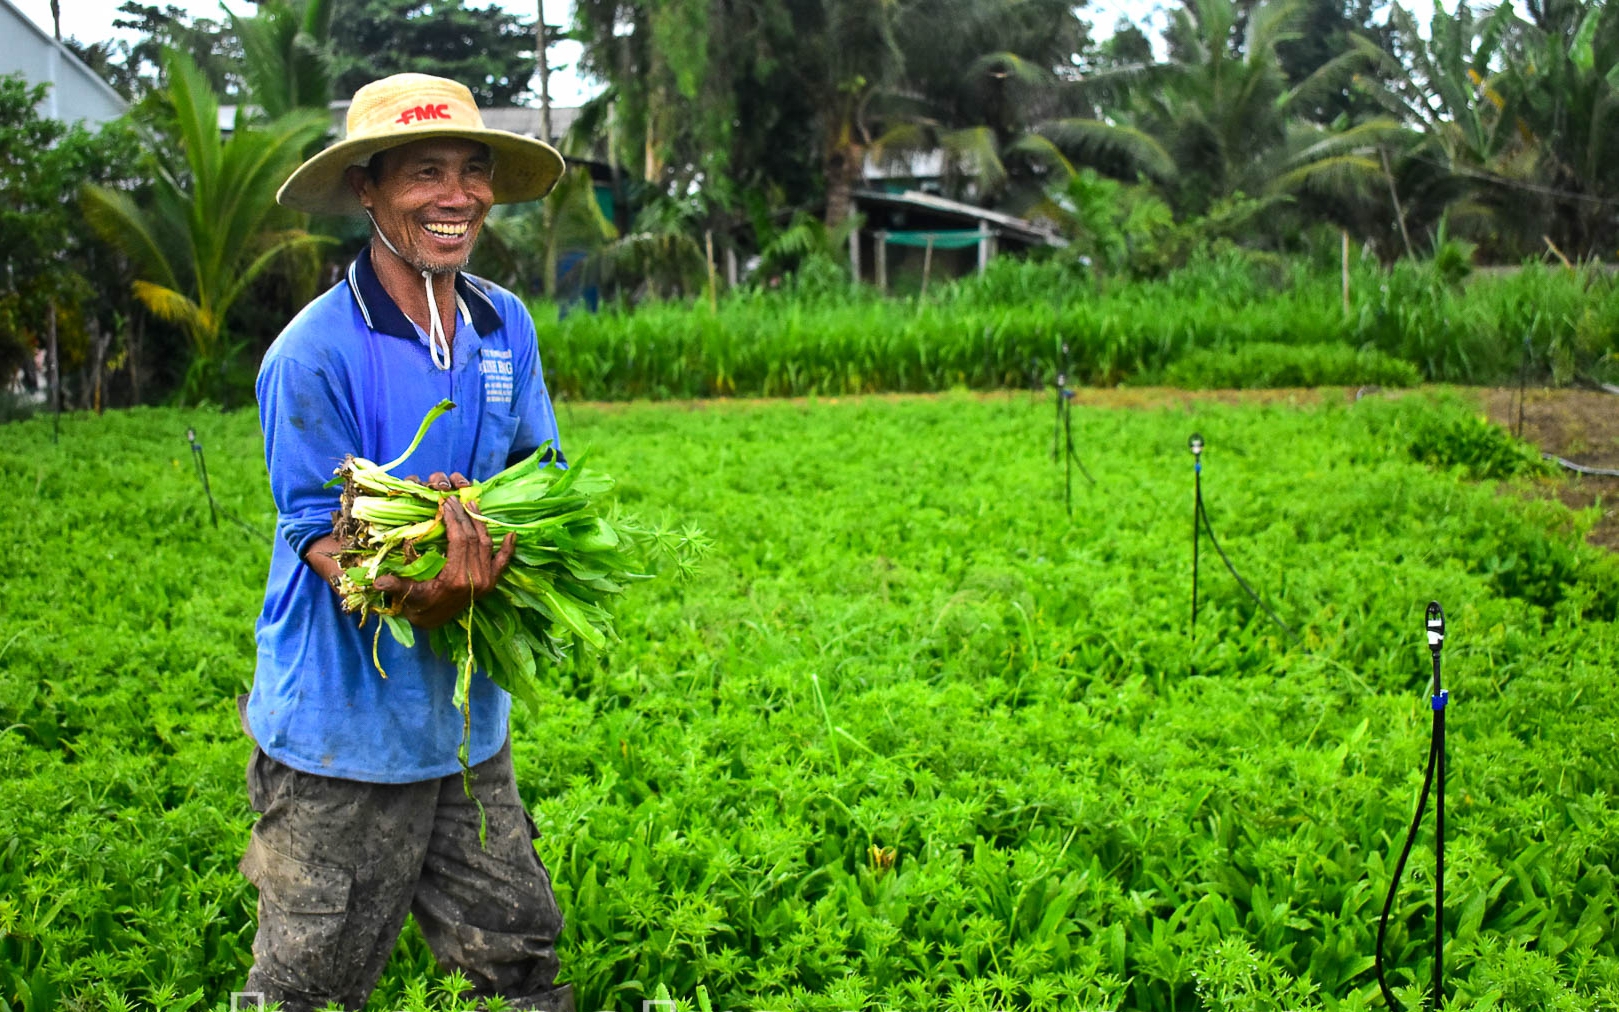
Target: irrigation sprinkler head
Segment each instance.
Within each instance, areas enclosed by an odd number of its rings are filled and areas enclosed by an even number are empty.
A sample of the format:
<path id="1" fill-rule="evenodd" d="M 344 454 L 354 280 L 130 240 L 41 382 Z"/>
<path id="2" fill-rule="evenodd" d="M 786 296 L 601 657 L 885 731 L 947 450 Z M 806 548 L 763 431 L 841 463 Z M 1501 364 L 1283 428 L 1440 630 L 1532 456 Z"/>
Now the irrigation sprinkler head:
<path id="1" fill-rule="evenodd" d="M 194 428 L 188 428 L 185 433 L 185 437 L 189 444 L 196 446 L 196 434 Z"/>
<path id="2" fill-rule="evenodd" d="M 1195 457 L 1199 457 L 1203 451 L 1204 445 L 1203 440 L 1200 434 L 1194 432 L 1189 438 L 1188 443 L 1188 447 L 1190 451 Z"/>
<path id="3" fill-rule="evenodd" d="M 1442 606 L 1436 601 L 1430 601 L 1427 606 L 1425 619 L 1428 643 L 1431 651 L 1436 655 L 1441 651 L 1445 635 L 1445 618 Z"/>
<path id="4" fill-rule="evenodd" d="M 1058 372 L 1056 379 L 1056 385 L 1060 391 L 1065 388 L 1067 384 L 1067 377 L 1065 372 Z"/>

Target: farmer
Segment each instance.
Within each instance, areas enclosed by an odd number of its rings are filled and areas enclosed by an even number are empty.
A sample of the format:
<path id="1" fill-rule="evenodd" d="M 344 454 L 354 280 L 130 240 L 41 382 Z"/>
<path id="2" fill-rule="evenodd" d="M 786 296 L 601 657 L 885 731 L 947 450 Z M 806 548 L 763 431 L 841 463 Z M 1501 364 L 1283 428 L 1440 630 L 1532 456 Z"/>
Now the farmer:
<path id="1" fill-rule="evenodd" d="M 383 462 L 406 450 L 427 410 L 444 398 L 456 404 L 401 467 L 446 490 L 494 474 L 558 438 L 531 317 L 514 294 L 463 273 L 490 206 L 545 196 L 564 168 L 551 146 L 485 127 L 468 88 L 446 79 L 403 73 L 368 85 L 353 95 L 344 139 L 304 162 L 279 189 L 280 204 L 317 215 L 367 215 L 373 235 L 340 282 L 300 312 L 269 349 L 256 382 L 270 481 L 279 516 L 263 611 L 256 626 L 257 664 L 252 692 L 240 702 L 244 727 L 256 743 L 246 777 L 251 804 L 260 815 L 240 867 L 260 893 L 254 963 L 243 990 L 294 1011 L 365 1005 L 410 911 L 443 968 L 462 971 L 478 996 L 501 995 L 512 1009 L 573 1010 L 572 989 L 557 983 L 555 940 L 564 924 L 515 783 L 508 731 L 509 696 L 480 671 L 470 695 L 472 790 L 487 817 L 487 844 L 479 845 L 480 808 L 465 796 L 457 756 L 464 720 L 452 702 L 455 670 L 429 648 L 429 630 L 446 625 L 495 587 L 514 549 L 509 538 L 499 546 L 452 496 L 440 510 L 447 530 L 447 565 L 431 580 L 378 579 L 418 631 L 408 649 L 344 612 L 334 588 L 340 569 L 331 523 L 340 493 L 326 484 L 346 454 Z"/>

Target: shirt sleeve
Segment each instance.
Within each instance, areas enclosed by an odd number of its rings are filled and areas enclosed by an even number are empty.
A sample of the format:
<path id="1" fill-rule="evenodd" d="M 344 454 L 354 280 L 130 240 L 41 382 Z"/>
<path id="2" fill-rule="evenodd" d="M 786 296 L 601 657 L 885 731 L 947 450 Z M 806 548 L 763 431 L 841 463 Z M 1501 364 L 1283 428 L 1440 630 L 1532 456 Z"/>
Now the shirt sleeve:
<path id="1" fill-rule="evenodd" d="M 549 460 L 560 466 L 567 466 L 560 445 L 560 437 L 553 405 L 545 384 L 534 324 L 527 308 L 518 303 L 511 315 L 514 319 L 512 341 L 515 352 L 513 403 L 517 424 L 506 466 L 519 462 L 548 441 L 554 456 Z"/>
<path id="2" fill-rule="evenodd" d="M 277 532 L 301 559 L 311 543 L 332 532 L 332 513 L 340 508 L 341 488 L 325 486 L 346 456 L 360 447 L 357 421 L 347 399 L 339 397 L 329 377 L 291 359 L 277 356 L 266 360 L 258 378 L 257 390 L 271 492 L 278 511 Z"/>

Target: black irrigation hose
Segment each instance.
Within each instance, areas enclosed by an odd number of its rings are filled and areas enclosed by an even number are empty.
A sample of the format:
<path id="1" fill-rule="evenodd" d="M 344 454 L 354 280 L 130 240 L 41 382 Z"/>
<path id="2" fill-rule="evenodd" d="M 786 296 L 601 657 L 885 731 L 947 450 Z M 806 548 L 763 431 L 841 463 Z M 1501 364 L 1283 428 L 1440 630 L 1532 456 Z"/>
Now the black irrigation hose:
<path id="1" fill-rule="evenodd" d="M 1095 485 L 1095 481 L 1074 448 L 1072 430 L 1072 404 L 1076 393 L 1067 386 L 1069 349 L 1065 343 L 1062 347 L 1062 366 L 1056 377 L 1055 390 L 1055 405 L 1056 411 L 1053 434 L 1052 457 L 1054 462 L 1062 457 L 1065 470 L 1065 509 L 1070 520 L 1072 519 L 1072 472 L 1075 465 L 1091 485 Z"/>
<path id="2" fill-rule="evenodd" d="M 1435 799 L 1435 927 L 1431 1006 L 1433 1012 L 1438 1012 L 1443 1001 L 1444 869 L 1445 824 L 1444 819 L 1445 776 L 1445 714 L 1449 693 L 1441 687 L 1440 659 L 1445 631 L 1444 611 L 1437 601 L 1428 604 L 1425 621 L 1433 665 L 1432 697 L 1433 722 L 1424 781 L 1410 829 L 1394 870 L 1379 923 L 1374 958 L 1377 980 L 1384 1000 L 1393 1012 L 1405 1012 L 1404 1006 L 1399 1002 L 1386 982 L 1383 955 L 1388 923 L 1404 869 L 1414 845 L 1432 788 L 1437 784 Z"/>
<path id="3" fill-rule="evenodd" d="M 218 529 L 218 519 L 221 514 L 248 533 L 268 544 L 273 540 L 262 531 L 245 522 L 217 502 L 211 491 L 203 449 L 197 441 L 195 429 L 187 429 L 186 438 L 190 446 L 195 471 L 209 504 L 211 524 L 214 528 Z"/>
<path id="4" fill-rule="evenodd" d="M 1585 475 L 1611 477 L 1619 477 L 1619 469 L 1599 468 L 1580 464 L 1551 453 L 1543 452 L 1541 455 L 1543 459 L 1554 462 L 1567 469 Z"/>
<path id="5" fill-rule="evenodd" d="M 1524 420 L 1524 405 L 1526 393 L 1527 375 L 1529 363 L 1533 354 L 1533 348 L 1530 338 L 1526 336 L 1520 356 L 1520 363 L 1516 404 L 1516 419 L 1513 433 L 1514 437 L 1521 439 Z"/>
<path id="6" fill-rule="evenodd" d="M 207 472 L 203 449 L 196 439 L 195 429 L 187 429 L 186 438 L 189 444 L 195 472 L 209 504 L 212 527 L 218 528 L 218 513 L 216 503 L 212 494 Z"/>
<path id="7" fill-rule="evenodd" d="M 1296 633 L 1281 619 L 1239 573 L 1217 540 L 1199 492 L 1196 504 L 1198 514 L 1201 518 L 1203 528 L 1227 569 L 1245 591 L 1288 636 L 1296 639 Z"/>
<path id="8" fill-rule="evenodd" d="M 1297 635 L 1270 607 L 1241 575 L 1218 542 L 1210 523 L 1201 493 L 1201 456 L 1204 446 L 1201 436 L 1195 432 L 1189 439 L 1188 447 L 1194 458 L 1193 578 L 1192 591 L 1191 636 L 1195 639 L 1198 604 L 1199 556 L 1199 530 L 1206 531 L 1210 541 L 1228 570 L 1242 588 L 1287 635 L 1296 641 Z"/>

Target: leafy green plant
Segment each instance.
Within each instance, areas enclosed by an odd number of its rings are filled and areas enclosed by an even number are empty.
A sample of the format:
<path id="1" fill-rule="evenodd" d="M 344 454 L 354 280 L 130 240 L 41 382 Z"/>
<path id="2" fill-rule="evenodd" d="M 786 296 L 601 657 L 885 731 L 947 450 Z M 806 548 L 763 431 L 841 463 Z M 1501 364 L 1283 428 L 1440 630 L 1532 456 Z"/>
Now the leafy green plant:
<path id="1" fill-rule="evenodd" d="M 1062 258 L 1042 262 L 994 261 L 984 275 L 956 282 L 920 300 L 883 300 L 870 291 L 835 288 L 730 292 L 715 312 L 691 312 L 686 304 L 611 306 L 543 327 L 541 345 L 550 387 L 574 399 L 832 394 L 1015 388 L 1054 376 L 1068 347 L 1067 373 L 1075 382 L 1105 385 L 1160 372 L 1193 351 L 1252 346 L 1344 346 L 1362 349 L 1390 386 L 1410 376 L 1388 358 L 1412 363 L 1423 380 L 1474 383 L 1516 381 L 1527 341 L 1535 363 L 1567 363 L 1544 378 L 1572 381 L 1619 354 L 1619 286 L 1604 273 L 1527 268 L 1507 277 L 1477 277 L 1460 286 L 1445 282 L 1429 265 L 1403 262 L 1388 272 L 1361 260 L 1352 269 L 1350 313 L 1343 312 L 1340 274 L 1226 247 L 1192 255 L 1186 266 L 1157 281 L 1099 280 Z M 1338 353 L 1269 351 L 1250 354 L 1304 358 Z"/>
<path id="2" fill-rule="evenodd" d="M 1198 349 L 1175 361 L 1162 374 L 1162 383 L 1192 389 L 1231 389 L 1277 387 L 1364 386 L 1409 387 L 1422 380 L 1416 366 L 1373 349 L 1358 350 L 1345 345 L 1290 345 L 1260 342 L 1231 348 Z"/>
<path id="3" fill-rule="evenodd" d="M 555 670 L 543 713 L 514 722 L 514 764 L 568 923 L 558 951 L 583 1009 L 632 1009 L 661 993 L 717 1009 L 1347 1009 L 1377 1008 L 1369 958 L 1395 845 L 1412 812 L 1428 736 L 1422 605 L 1438 597 L 1450 613 L 1449 1005 L 1604 1010 L 1619 988 L 1612 856 L 1619 847 L 1610 728 L 1619 712 L 1613 559 L 1580 543 L 1568 510 L 1535 506 L 1410 456 L 1412 425 L 1460 426 L 1474 408 L 1417 394 L 1301 408 L 1215 405 L 1118 411 L 1075 406 L 1075 436 L 1099 481 L 1067 519 L 1050 449 L 1049 401 L 956 394 L 935 398 L 585 407 L 563 411 L 565 437 L 621 480 L 619 495 L 635 511 L 691 517 L 720 542 L 700 580 L 685 589 L 655 582 L 620 612 L 618 651 Z M 231 698 L 248 684 L 267 559 L 261 544 L 210 526 L 180 438 L 189 425 L 207 442 L 216 493 L 233 513 L 269 532 L 274 524 L 255 414 L 146 410 L 64 418 L 58 445 L 45 418 L 6 425 L 0 445 L 0 566 L 0 1001 L 36 1012 L 151 1006 L 223 1012 L 246 970 L 256 898 L 235 868 L 252 822 L 240 778 L 248 753 Z M 1223 542 L 1301 635 L 1284 641 L 1235 584 L 1206 574 L 1197 640 L 1186 634 L 1188 430 L 1205 435 L 1204 493 Z M 467 1005 L 412 927 L 402 937 L 372 1007 L 446 1012 Z M 1420 987 L 1428 971 L 1431 865 L 1420 851 L 1397 896 L 1388 949 L 1397 987 Z"/>

